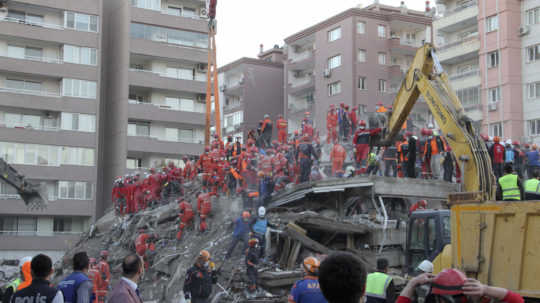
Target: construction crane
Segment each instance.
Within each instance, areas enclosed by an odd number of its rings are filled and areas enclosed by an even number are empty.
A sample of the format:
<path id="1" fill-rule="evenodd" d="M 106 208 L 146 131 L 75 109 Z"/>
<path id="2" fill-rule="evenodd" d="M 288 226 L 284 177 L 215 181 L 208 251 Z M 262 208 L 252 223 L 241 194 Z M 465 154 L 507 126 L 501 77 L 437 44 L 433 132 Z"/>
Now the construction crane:
<path id="1" fill-rule="evenodd" d="M 207 77 L 206 102 L 206 115 L 205 138 L 205 146 L 210 145 L 210 130 L 211 122 L 212 100 L 212 94 L 214 97 L 214 103 L 215 123 L 216 135 L 221 139 L 221 118 L 219 98 L 218 76 L 216 52 L 216 42 L 215 38 L 216 32 L 216 12 L 217 0 L 207 0 L 209 22 L 208 23 L 209 28 L 208 35 L 208 54 Z"/>

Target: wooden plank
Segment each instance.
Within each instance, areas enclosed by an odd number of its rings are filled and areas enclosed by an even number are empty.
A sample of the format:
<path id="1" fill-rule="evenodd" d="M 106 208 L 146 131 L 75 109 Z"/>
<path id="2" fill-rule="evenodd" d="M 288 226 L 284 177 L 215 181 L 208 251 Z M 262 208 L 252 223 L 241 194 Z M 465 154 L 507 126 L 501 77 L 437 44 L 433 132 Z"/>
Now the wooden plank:
<path id="1" fill-rule="evenodd" d="M 298 232 L 294 229 L 292 229 L 286 228 L 285 231 L 291 238 L 298 241 L 302 243 L 302 245 L 303 245 L 312 250 L 320 253 L 327 254 L 330 252 L 330 249 L 318 242 L 312 239 L 305 235 Z"/>
<path id="2" fill-rule="evenodd" d="M 332 219 L 319 216 L 311 216 L 300 217 L 299 219 L 295 220 L 296 223 L 307 229 L 311 229 L 348 234 L 365 234 L 369 232 L 370 228 L 364 225 L 348 223 L 349 222 L 340 222 Z"/>
<path id="3" fill-rule="evenodd" d="M 294 241 L 294 243 L 291 250 L 291 253 L 288 260 L 287 265 L 287 269 L 290 270 L 294 268 L 302 245 L 299 241 Z"/>

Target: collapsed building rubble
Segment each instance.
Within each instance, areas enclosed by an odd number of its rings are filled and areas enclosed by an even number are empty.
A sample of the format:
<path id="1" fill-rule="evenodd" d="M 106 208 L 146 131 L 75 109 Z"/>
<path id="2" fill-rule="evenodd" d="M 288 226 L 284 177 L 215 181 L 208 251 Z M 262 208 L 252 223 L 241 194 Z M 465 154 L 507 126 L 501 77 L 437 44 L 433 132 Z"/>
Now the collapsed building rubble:
<path id="1" fill-rule="evenodd" d="M 359 256 L 365 263 L 368 269 L 373 269 L 377 257 L 386 256 L 390 261 L 390 267 L 399 268 L 404 265 L 403 250 L 407 211 L 414 197 L 429 197 L 432 204 L 440 203 L 447 192 L 452 192 L 457 189 L 450 185 L 430 191 L 429 187 L 434 186 L 433 181 L 429 182 L 420 180 L 409 182 L 392 179 L 359 177 L 348 179 L 333 179 L 298 185 L 274 197 L 269 205 L 267 217 L 274 226 L 267 231 L 266 258 L 259 267 L 260 297 L 250 298 L 249 302 L 270 302 L 285 301 L 292 284 L 302 276 L 300 263 L 303 258 L 312 255 L 325 255 L 337 250 L 349 251 Z M 144 301 L 169 302 L 179 302 L 183 300 L 182 287 L 185 273 L 203 248 L 208 250 L 220 271 L 218 285 L 213 289 L 222 296 L 216 301 L 245 301 L 241 291 L 246 285 L 245 268 L 243 255 L 239 252 L 229 260 L 223 260 L 230 242 L 234 221 L 242 211 L 242 200 L 238 197 L 228 198 L 224 196 L 214 200 L 212 213 L 208 221 L 209 229 L 204 232 L 197 231 L 197 222 L 185 230 L 184 235 L 179 242 L 176 238 L 178 227 L 178 205 L 174 201 L 151 210 L 146 210 L 129 217 L 119 218 L 111 211 L 97 222 L 89 232 L 85 233 L 77 244 L 72 247 L 56 267 L 56 281 L 69 272 L 71 255 L 79 251 L 87 251 L 90 256 L 98 256 L 100 250 L 109 249 L 109 261 L 114 285 L 121 275 L 121 263 L 123 258 L 134 251 L 134 242 L 140 229 L 158 235 L 155 245 L 157 249 L 149 254 L 150 266 L 139 285 Z M 186 185 L 184 197 L 194 204 L 200 187 L 196 181 Z M 402 190 L 401 196 L 396 193 L 401 188 L 408 188 L 409 192 Z"/>

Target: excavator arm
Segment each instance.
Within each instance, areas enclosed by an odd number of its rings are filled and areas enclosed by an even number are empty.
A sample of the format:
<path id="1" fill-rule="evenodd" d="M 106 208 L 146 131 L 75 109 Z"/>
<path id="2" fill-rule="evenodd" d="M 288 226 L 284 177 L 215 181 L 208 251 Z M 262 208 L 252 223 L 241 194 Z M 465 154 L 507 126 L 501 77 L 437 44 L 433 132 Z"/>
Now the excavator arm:
<path id="1" fill-rule="evenodd" d="M 491 161 L 485 145 L 475 133 L 471 120 L 465 114 L 460 101 L 451 88 L 447 78 L 436 56 L 434 47 L 427 43 L 418 50 L 412 64 L 407 72 L 393 105 L 393 111 L 389 113 L 383 144 L 390 144 L 399 132 L 420 95 L 424 98 L 443 135 L 459 162 L 463 176 L 464 191 L 474 195 L 466 199 L 471 199 L 483 201 L 495 199 L 496 184 L 492 170 Z"/>
<path id="2" fill-rule="evenodd" d="M 17 190 L 17 192 L 29 208 L 44 208 L 47 203 L 45 191 L 44 186 L 31 183 L 23 176 L 18 173 L 12 166 L 7 163 L 4 159 L 0 158 L 0 180 L 11 186 Z"/>

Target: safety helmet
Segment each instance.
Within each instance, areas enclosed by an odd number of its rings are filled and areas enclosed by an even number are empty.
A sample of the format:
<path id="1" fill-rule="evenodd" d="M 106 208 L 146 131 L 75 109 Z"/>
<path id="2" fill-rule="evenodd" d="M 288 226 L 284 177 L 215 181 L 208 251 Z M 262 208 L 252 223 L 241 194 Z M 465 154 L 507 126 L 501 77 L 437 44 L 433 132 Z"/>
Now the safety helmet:
<path id="1" fill-rule="evenodd" d="M 89 262 L 91 265 L 95 265 L 97 262 L 96 258 L 89 258 Z"/>
<path id="2" fill-rule="evenodd" d="M 435 128 L 434 127 L 434 126 L 431 122 L 429 125 L 428 123 L 428 128 L 431 129 Z"/>
<path id="3" fill-rule="evenodd" d="M 211 256 L 210 257 L 210 253 L 206 250 L 201 250 L 199 256 L 199 258 L 206 262 L 207 261 L 209 261 Z"/>
<path id="4" fill-rule="evenodd" d="M 259 217 L 264 217 L 266 214 L 266 210 L 264 206 L 262 206 L 258 208 L 258 213 Z"/>
<path id="5" fill-rule="evenodd" d="M 243 211 L 242 214 L 242 218 L 245 219 L 249 219 L 251 216 L 249 212 L 247 211 Z"/>
<path id="6" fill-rule="evenodd" d="M 512 145 L 517 146 L 521 145 L 520 144 L 519 141 L 514 141 L 513 140 Z"/>
<path id="7" fill-rule="evenodd" d="M 428 260 L 424 260 L 417 266 L 417 270 L 421 271 L 425 273 L 432 273 L 433 271 L 433 263 Z"/>
<path id="8" fill-rule="evenodd" d="M 209 152 L 210 151 L 210 147 L 208 146 L 205 147 L 205 152 Z"/>
<path id="9" fill-rule="evenodd" d="M 499 136 L 495 136 L 493 139 L 493 140 L 495 143 L 499 143 L 500 141 L 500 137 Z"/>
<path id="10" fill-rule="evenodd" d="M 271 117 L 267 114 L 265 114 L 264 117 L 265 119 Z"/>
<path id="11" fill-rule="evenodd" d="M 428 132 L 429 131 L 425 128 L 422 128 L 421 131 L 421 135 L 422 135 L 426 136 Z"/>
<path id="12" fill-rule="evenodd" d="M 202 214 L 200 215 L 200 219 L 204 221 L 206 219 L 206 215 Z"/>
<path id="13" fill-rule="evenodd" d="M 259 240 L 256 238 L 251 238 L 250 240 L 249 238 L 248 245 L 251 247 L 253 247 L 259 243 Z"/>
<path id="14" fill-rule="evenodd" d="M 311 256 L 306 258 L 303 261 L 303 265 L 305 270 L 310 273 L 317 273 L 318 269 L 320 265 L 320 261 L 316 258 Z"/>
<path id="15" fill-rule="evenodd" d="M 505 143 L 507 145 L 512 145 L 512 140 L 511 139 L 507 139 Z"/>
<path id="16" fill-rule="evenodd" d="M 418 200 L 418 204 L 423 207 L 426 208 L 427 208 L 427 206 L 428 204 L 426 200 L 420 200 L 419 202 Z"/>
<path id="17" fill-rule="evenodd" d="M 305 112 L 305 116 L 309 116 L 312 114 L 309 112 Z"/>
<path id="18" fill-rule="evenodd" d="M 409 131 L 408 130 L 405 134 L 405 137 L 409 137 L 413 135 L 413 133 Z"/>
<path id="19" fill-rule="evenodd" d="M 103 257 L 108 257 L 109 253 L 107 250 L 103 250 L 100 252 L 100 256 Z"/>
<path id="20" fill-rule="evenodd" d="M 22 258 L 19 262 L 19 266 L 22 267 L 25 263 L 30 262 L 32 261 L 32 257 L 30 256 L 26 256 Z"/>
<path id="21" fill-rule="evenodd" d="M 440 295 L 459 295 L 463 293 L 462 287 L 465 283 L 467 278 L 464 273 L 458 270 L 454 269 L 445 269 L 436 276 L 433 281 L 431 285 L 431 290 L 433 294 Z"/>
<path id="22" fill-rule="evenodd" d="M 331 104 L 330 107 L 330 109 L 335 109 L 335 105 L 333 104 Z"/>
<path id="23" fill-rule="evenodd" d="M 345 105 L 345 109 L 348 110 L 349 109 L 349 105 Z"/>
<path id="24" fill-rule="evenodd" d="M 364 120 L 360 120 L 359 123 L 360 126 L 364 126 L 365 128 L 366 124 L 366 121 Z"/>
<path id="25" fill-rule="evenodd" d="M 529 147 L 530 149 L 530 145 L 528 144 L 524 144 L 524 148 L 528 149 Z"/>
<path id="26" fill-rule="evenodd" d="M 298 129 L 297 131 L 296 129 L 294 132 L 294 135 L 298 135 L 299 133 Z"/>

